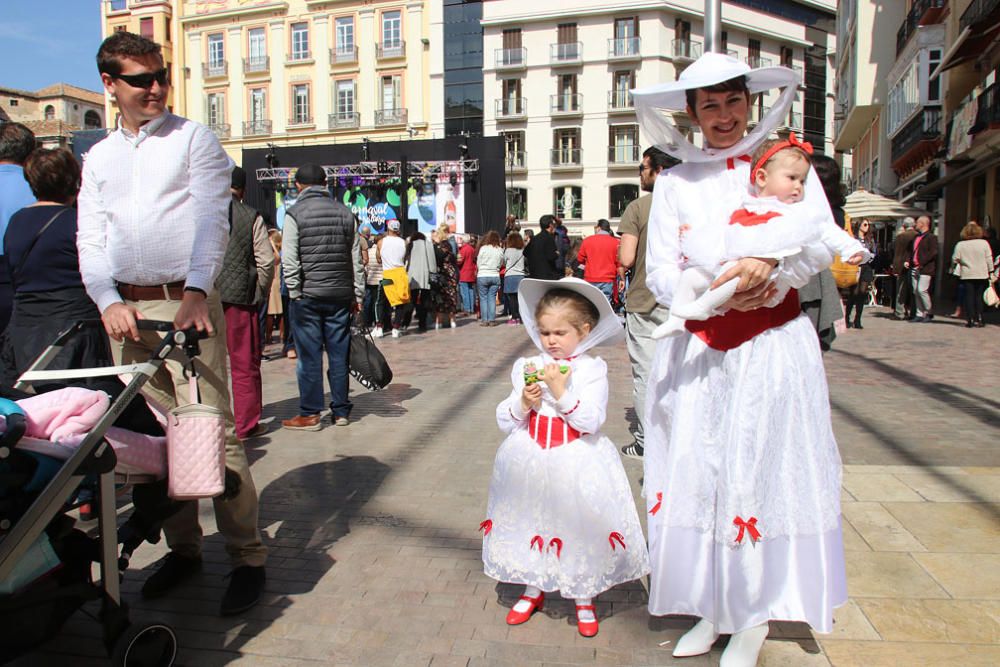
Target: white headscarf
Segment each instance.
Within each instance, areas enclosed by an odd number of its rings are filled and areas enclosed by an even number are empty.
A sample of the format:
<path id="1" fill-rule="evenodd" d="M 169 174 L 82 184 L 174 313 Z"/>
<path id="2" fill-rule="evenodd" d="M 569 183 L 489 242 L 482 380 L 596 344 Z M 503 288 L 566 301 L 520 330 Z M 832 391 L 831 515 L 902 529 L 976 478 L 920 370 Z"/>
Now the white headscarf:
<path id="1" fill-rule="evenodd" d="M 631 91 L 634 99 L 637 116 L 648 139 L 661 150 L 685 162 L 709 162 L 741 156 L 749 153 L 775 130 L 787 116 L 792 104 L 800 78 L 793 70 L 783 67 L 767 67 L 755 69 L 728 55 L 710 52 L 704 54 L 682 72 L 678 80 Z M 777 101 L 751 132 L 734 145 L 724 149 L 698 148 L 687 139 L 667 117 L 664 111 L 683 111 L 687 109 L 686 91 L 715 85 L 744 75 L 750 93 L 754 94 L 780 87 L 781 92 Z"/>
<path id="2" fill-rule="evenodd" d="M 521 316 L 526 330 L 538 349 L 544 352 L 545 348 L 541 341 L 535 316 L 535 310 L 543 295 L 552 289 L 559 288 L 575 292 L 585 297 L 597 307 L 600 317 L 596 326 L 581 341 L 574 352 L 574 356 L 582 354 L 594 346 L 621 342 L 624 338 L 624 329 L 619 318 L 615 315 L 607 298 L 600 289 L 584 281 L 574 277 L 568 277 L 558 280 L 545 280 L 526 278 L 521 281 L 518 290 L 518 298 Z"/>

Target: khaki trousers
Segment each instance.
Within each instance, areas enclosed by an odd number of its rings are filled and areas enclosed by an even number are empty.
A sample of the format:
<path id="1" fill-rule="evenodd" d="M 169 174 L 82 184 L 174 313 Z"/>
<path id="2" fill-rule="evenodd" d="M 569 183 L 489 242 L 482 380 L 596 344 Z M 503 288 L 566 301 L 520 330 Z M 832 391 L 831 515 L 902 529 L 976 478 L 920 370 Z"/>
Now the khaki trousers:
<path id="1" fill-rule="evenodd" d="M 244 565 L 262 566 L 267 558 L 258 527 L 258 498 L 242 442 L 235 436 L 233 415 L 230 398 L 225 320 L 218 292 L 213 292 L 208 298 L 210 318 L 215 329 L 215 336 L 200 341 L 201 353 L 195 362 L 199 373 L 199 388 L 202 402 L 223 411 L 227 424 L 226 451 L 226 467 L 240 476 L 241 486 L 239 493 L 231 500 L 213 499 L 217 525 L 226 542 L 226 549 L 236 567 Z M 183 373 L 186 357 L 178 347 L 166 360 L 164 364 L 143 388 L 143 393 L 166 411 L 188 403 L 188 382 Z M 202 531 L 198 521 L 198 501 L 186 501 L 177 513 L 164 522 L 164 531 L 169 548 L 182 556 L 194 558 L 201 556 Z M 122 343 L 111 342 L 116 365 L 147 361 L 162 339 L 160 333 L 141 330 L 139 342 L 126 339 Z M 173 321 L 181 302 L 174 300 L 145 300 L 125 303 L 136 308 L 149 320 Z"/>
<path id="2" fill-rule="evenodd" d="M 638 313 L 626 312 L 626 336 L 627 348 L 631 363 L 633 378 L 633 404 L 638 424 L 633 434 L 639 446 L 644 446 L 644 429 L 648 376 L 657 342 L 651 337 L 654 330 L 669 318 L 669 309 L 664 306 L 657 304 L 650 313 Z"/>

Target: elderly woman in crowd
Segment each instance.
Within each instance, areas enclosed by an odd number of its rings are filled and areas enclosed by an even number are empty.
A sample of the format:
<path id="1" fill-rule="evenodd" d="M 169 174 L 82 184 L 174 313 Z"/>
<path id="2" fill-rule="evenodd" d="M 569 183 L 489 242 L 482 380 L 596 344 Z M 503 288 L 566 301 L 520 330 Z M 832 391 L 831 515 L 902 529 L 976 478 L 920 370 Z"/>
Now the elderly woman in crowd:
<path id="1" fill-rule="evenodd" d="M 964 286 L 964 311 L 967 328 L 985 326 L 983 320 L 983 295 L 989 282 L 996 278 L 990 245 L 983 237 L 983 229 L 974 221 L 970 221 L 960 232 L 960 240 L 954 248 L 952 262 L 957 276 Z"/>
<path id="2" fill-rule="evenodd" d="M 5 375 L 22 373 L 60 332 L 77 320 L 86 319 L 100 320 L 100 313 L 85 291 L 80 273 L 76 243 L 77 213 L 73 206 L 80 187 L 81 169 L 74 156 L 66 149 L 38 149 L 29 156 L 24 167 L 25 177 L 38 201 L 13 214 L 3 240 L 4 254 L 8 259 L 14 298 L 13 312 L 7 332 L 12 358 L 5 359 Z M 109 345 L 103 327 L 93 327 L 73 337 L 49 365 L 49 369 L 81 368 L 112 365 Z"/>
<path id="3" fill-rule="evenodd" d="M 443 319 L 445 327 L 457 328 L 455 314 L 458 309 L 458 267 L 456 258 L 446 226 L 442 225 L 432 233 L 437 271 L 436 277 L 432 274 L 431 289 L 431 306 L 435 314 L 435 329 L 441 329 Z"/>
<path id="4" fill-rule="evenodd" d="M 430 310 L 430 300 L 431 278 L 438 270 L 433 247 L 424 234 L 418 231 L 413 233 L 408 240 L 406 255 L 406 268 L 410 281 L 411 303 L 415 304 L 418 331 L 423 332 L 427 330 L 427 317 Z M 408 324 L 409 312 L 406 318 Z"/>

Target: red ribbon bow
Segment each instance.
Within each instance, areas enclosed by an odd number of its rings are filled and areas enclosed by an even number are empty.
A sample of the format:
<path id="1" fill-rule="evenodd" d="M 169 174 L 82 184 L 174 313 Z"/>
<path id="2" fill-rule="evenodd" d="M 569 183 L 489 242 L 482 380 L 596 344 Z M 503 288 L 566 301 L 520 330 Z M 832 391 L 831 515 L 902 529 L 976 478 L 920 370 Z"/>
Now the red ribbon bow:
<path id="1" fill-rule="evenodd" d="M 795 132 L 791 132 L 787 141 L 789 145 L 797 147 L 801 149 L 811 156 L 813 154 L 814 150 L 811 142 L 806 141 L 804 142 L 799 139 Z"/>
<path id="2" fill-rule="evenodd" d="M 749 520 L 745 521 L 739 515 L 734 519 L 733 524 L 738 527 L 738 534 L 736 538 L 736 543 L 740 543 L 744 537 L 744 531 L 748 532 L 751 540 L 755 543 L 760 539 L 761 535 L 760 531 L 756 528 L 757 518 L 752 516 Z"/>
<path id="3" fill-rule="evenodd" d="M 544 539 L 539 535 L 535 535 L 531 540 L 529 550 L 534 548 L 537 544 L 538 549 L 541 554 L 544 546 Z"/>
<path id="4" fill-rule="evenodd" d="M 488 519 L 482 522 L 479 526 L 479 530 L 483 531 L 484 538 L 492 530 L 493 524 L 492 520 Z"/>
<path id="5" fill-rule="evenodd" d="M 550 540 L 548 548 L 547 547 L 546 552 L 554 546 L 555 546 L 557 559 L 559 559 L 561 555 L 561 551 L 563 544 L 562 539 L 555 537 Z"/>
<path id="6" fill-rule="evenodd" d="M 657 492 L 656 495 L 657 502 L 656 503 L 649 512 L 650 515 L 654 515 L 661 509 L 662 503 L 662 492 Z"/>
<path id="7" fill-rule="evenodd" d="M 616 541 L 619 543 L 624 551 L 626 548 L 622 534 L 618 532 L 611 532 L 608 539 L 610 544 L 613 551 L 616 550 Z"/>
<path id="8" fill-rule="evenodd" d="M 747 155 L 741 155 L 734 158 L 727 158 L 727 169 L 731 170 L 735 169 L 735 160 L 740 160 L 746 162 L 752 162 L 751 156 Z"/>

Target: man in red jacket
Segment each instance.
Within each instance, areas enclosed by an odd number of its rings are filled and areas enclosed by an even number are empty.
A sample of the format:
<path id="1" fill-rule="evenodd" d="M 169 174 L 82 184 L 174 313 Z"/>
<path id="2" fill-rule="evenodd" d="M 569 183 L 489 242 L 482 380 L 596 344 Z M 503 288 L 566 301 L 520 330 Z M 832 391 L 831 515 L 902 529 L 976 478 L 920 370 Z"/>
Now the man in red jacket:
<path id="1" fill-rule="evenodd" d="M 618 267 L 618 250 L 620 241 L 612 234 L 609 221 L 605 219 L 600 219 L 594 229 L 595 233 L 583 240 L 577 255 L 577 263 L 584 267 L 584 280 L 599 288 L 611 303 L 613 299 L 614 283 L 616 279 Z"/>

